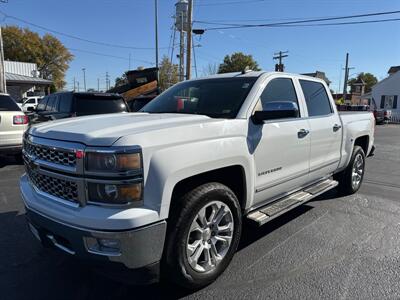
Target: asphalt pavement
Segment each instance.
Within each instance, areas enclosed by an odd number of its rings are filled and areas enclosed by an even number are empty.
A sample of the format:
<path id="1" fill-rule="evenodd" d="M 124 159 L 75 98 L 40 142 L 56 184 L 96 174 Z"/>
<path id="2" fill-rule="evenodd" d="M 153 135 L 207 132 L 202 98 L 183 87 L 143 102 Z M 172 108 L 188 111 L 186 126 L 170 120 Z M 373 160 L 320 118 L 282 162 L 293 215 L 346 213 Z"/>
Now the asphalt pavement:
<path id="1" fill-rule="evenodd" d="M 361 190 L 353 196 L 339 197 L 335 190 L 321 196 L 317 199 L 290 212 L 260 228 L 245 225 L 240 247 L 228 269 L 216 282 L 192 294 L 166 283 L 142 287 L 126 285 L 111 280 L 94 272 L 90 268 L 63 254 L 42 248 L 29 232 L 24 217 L 24 208 L 19 194 L 18 181 L 24 167 L 9 158 L 0 157 L 0 299 L 155 299 L 164 298 L 216 299 L 400 299 L 400 126 L 385 125 L 376 127 L 376 155 L 367 160 L 366 176 Z"/>

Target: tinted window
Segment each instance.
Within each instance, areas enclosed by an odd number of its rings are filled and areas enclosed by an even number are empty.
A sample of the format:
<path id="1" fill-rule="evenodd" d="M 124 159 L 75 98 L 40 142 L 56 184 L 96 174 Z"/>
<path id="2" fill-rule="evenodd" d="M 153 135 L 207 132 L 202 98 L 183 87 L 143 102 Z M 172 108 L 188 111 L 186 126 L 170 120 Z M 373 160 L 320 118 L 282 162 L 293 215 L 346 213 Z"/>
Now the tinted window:
<path id="1" fill-rule="evenodd" d="M 69 112 L 71 111 L 72 101 L 72 95 L 70 94 L 67 94 L 60 96 L 59 105 L 59 111 L 62 112 Z"/>
<path id="2" fill-rule="evenodd" d="M 236 78 L 228 78 L 210 79 L 190 81 L 184 82 L 176 85 L 166 91 L 146 105 L 141 111 L 152 113 L 173 113 L 196 114 L 206 115 L 210 117 L 221 118 L 234 118 L 237 114 L 257 78 L 258 77 L 238 77 Z"/>
<path id="3" fill-rule="evenodd" d="M 51 111 L 58 112 L 59 112 L 59 104 L 61 96 L 62 95 L 58 95 L 55 97 L 55 101 L 53 105 L 53 110 Z"/>
<path id="4" fill-rule="evenodd" d="M 300 80 L 300 82 L 305 98 L 309 116 L 319 116 L 326 115 L 332 113 L 332 109 L 331 106 L 330 101 L 325 88 L 323 84 L 316 82 L 304 80 Z"/>
<path id="5" fill-rule="evenodd" d="M 0 95 L 0 111 L 19 111 L 21 110 L 16 103 L 10 96 L 4 95 Z"/>
<path id="6" fill-rule="evenodd" d="M 56 102 L 56 97 L 57 96 L 54 95 L 50 96 L 45 110 L 50 112 L 53 111 L 54 111 L 54 109 Z"/>
<path id="7" fill-rule="evenodd" d="M 143 108 L 145 105 L 149 103 L 152 99 L 136 99 L 132 101 L 129 104 L 130 107 L 132 112 L 136 112 Z"/>
<path id="8" fill-rule="evenodd" d="M 288 78 L 278 78 L 270 81 L 264 90 L 260 98 L 261 102 L 262 108 L 265 108 L 267 103 L 276 102 L 294 102 L 298 107 L 298 102 L 296 92 L 292 80 Z"/>
<path id="9" fill-rule="evenodd" d="M 108 113 L 127 112 L 128 110 L 125 102 L 122 98 L 118 97 L 92 96 L 80 96 L 76 98 L 76 114 L 80 116 L 83 115 L 104 114 Z"/>
<path id="10" fill-rule="evenodd" d="M 42 98 L 39 102 L 37 108 L 38 111 L 43 111 L 45 108 L 49 98 L 47 95 L 46 97 Z"/>

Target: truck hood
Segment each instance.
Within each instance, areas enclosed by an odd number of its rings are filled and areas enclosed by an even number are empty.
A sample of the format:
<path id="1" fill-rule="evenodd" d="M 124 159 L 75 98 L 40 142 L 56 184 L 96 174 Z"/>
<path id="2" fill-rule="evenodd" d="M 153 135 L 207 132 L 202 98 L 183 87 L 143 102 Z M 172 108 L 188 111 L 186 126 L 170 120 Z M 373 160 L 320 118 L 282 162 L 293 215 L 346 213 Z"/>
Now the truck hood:
<path id="1" fill-rule="evenodd" d="M 187 125 L 192 125 L 222 121 L 217 119 L 212 119 L 206 116 L 200 115 L 176 114 L 121 113 L 109 114 L 72 118 L 44 123 L 33 126 L 30 130 L 30 134 L 38 137 L 59 140 L 77 142 L 90 146 L 110 146 L 123 136 L 133 135 L 156 130 L 165 129 L 170 129 Z"/>

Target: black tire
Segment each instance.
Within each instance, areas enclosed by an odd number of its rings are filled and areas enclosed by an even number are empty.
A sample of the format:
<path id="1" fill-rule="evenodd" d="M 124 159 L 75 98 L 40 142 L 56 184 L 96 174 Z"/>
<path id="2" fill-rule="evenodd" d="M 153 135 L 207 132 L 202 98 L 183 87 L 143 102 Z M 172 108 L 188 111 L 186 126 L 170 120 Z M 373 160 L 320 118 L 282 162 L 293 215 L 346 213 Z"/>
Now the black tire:
<path id="1" fill-rule="evenodd" d="M 198 289 L 207 285 L 214 281 L 228 266 L 237 249 L 240 239 L 242 228 L 242 218 L 240 206 L 236 196 L 229 188 L 222 184 L 218 183 L 207 183 L 196 188 L 189 192 L 176 202 L 170 214 L 168 225 L 166 241 L 166 245 L 163 258 L 162 270 L 162 274 L 165 279 L 170 280 L 183 287 L 191 290 Z M 198 272 L 190 266 L 186 253 L 186 249 L 190 226 L 201 209 L 211 202 L 216 201 L 222 202 L 228 206 L 231 212 L 234 225 L 231 243 L 223 259 L 211 270 L 207 272 Z"/>
<path id="2" fill-rule="evenodd" d="M 348 165 L 346 169 L 339 173 L 334 175 L 334 179 L 340 183 L 338 187 L 339 191 L 342 195 L 349 195 L 353 194 L 357 192 L 361 186 L 364 177 L 365 169 L 365 154 L 363 150 L 360 146 L 354 146 L 352 156 Z M 355 162 L 356 158 L 360 155 L 362 159 L 362 171 L 361 178 L 359 184 L 354 185 L 352 175 Z"/>

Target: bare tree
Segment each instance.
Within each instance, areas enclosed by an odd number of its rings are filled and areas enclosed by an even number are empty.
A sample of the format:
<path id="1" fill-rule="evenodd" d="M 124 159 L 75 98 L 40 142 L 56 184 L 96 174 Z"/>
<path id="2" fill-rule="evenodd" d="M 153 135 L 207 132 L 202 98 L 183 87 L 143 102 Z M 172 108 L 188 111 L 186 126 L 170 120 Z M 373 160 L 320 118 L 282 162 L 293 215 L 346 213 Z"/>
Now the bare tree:
<path id="1" fill-rule="evenodd" d="M 203 67 L 203 73 L 202 71 L 203 76 L 207 76 L 217 74 L 218 72 L 218 65 L 215 63 L 209 63 L 208 65 Z"/>

